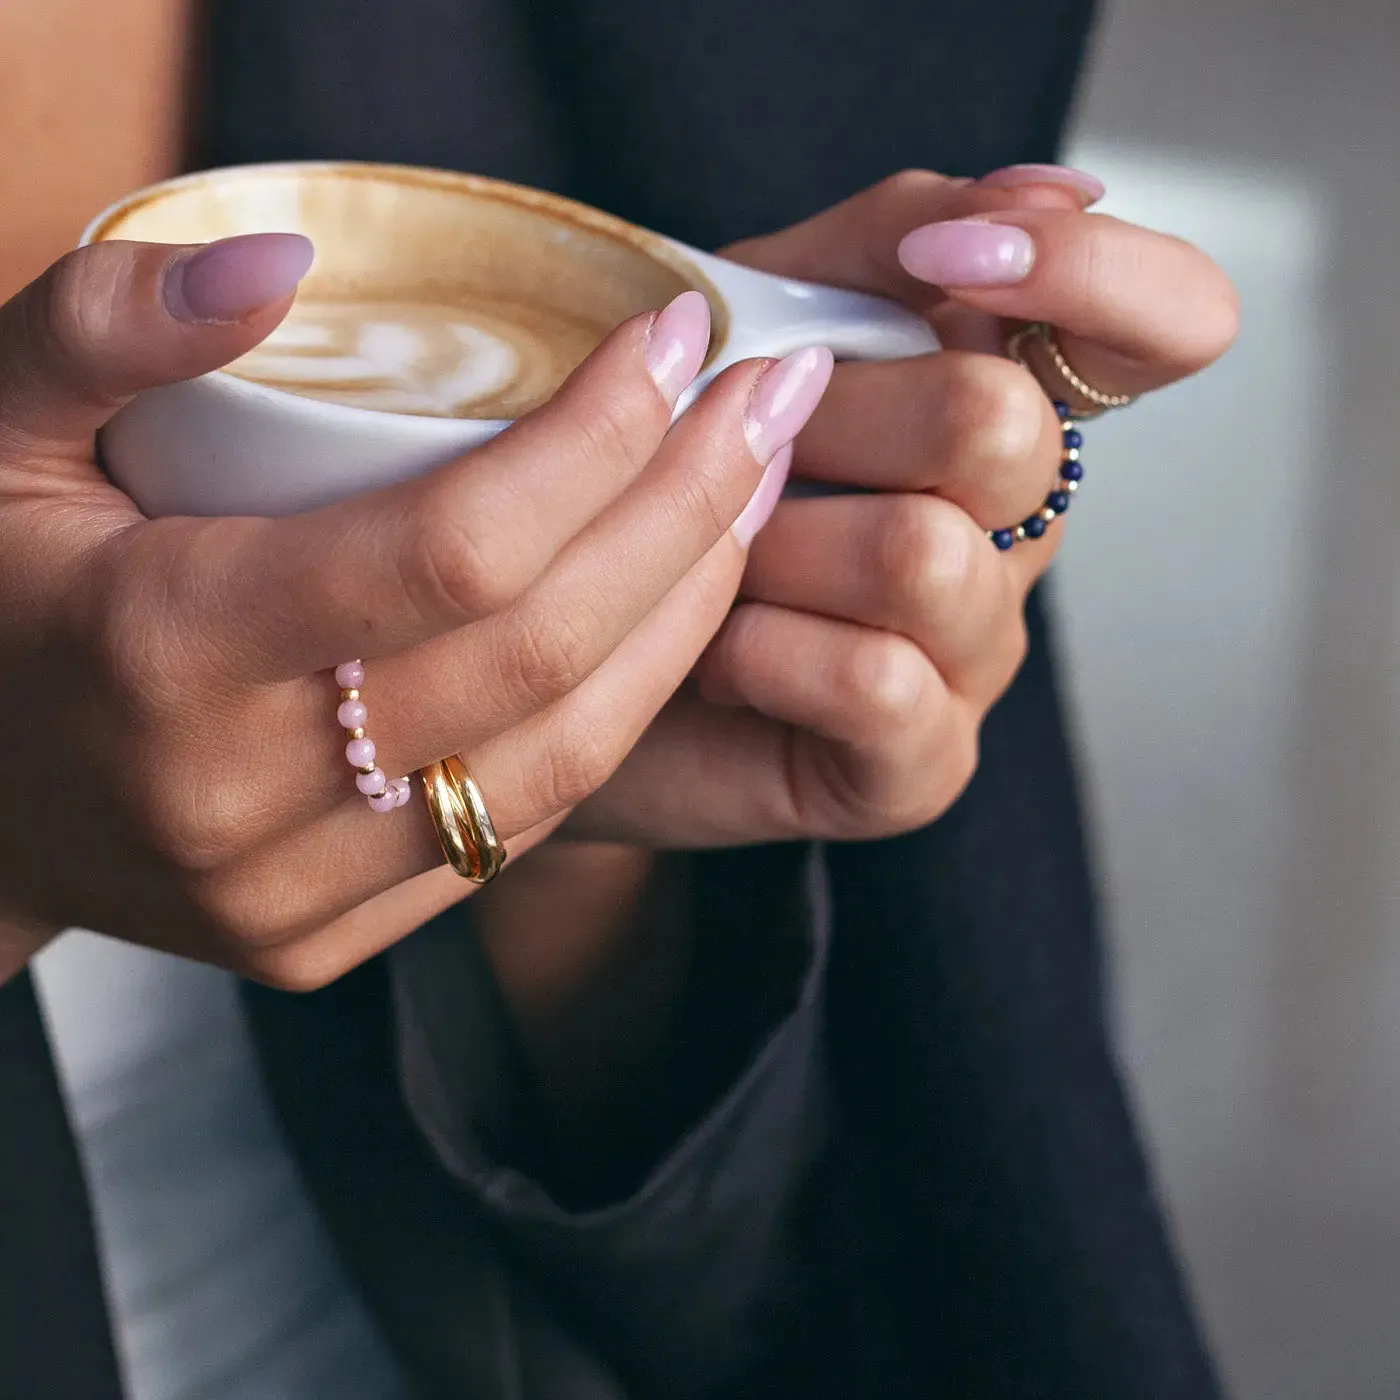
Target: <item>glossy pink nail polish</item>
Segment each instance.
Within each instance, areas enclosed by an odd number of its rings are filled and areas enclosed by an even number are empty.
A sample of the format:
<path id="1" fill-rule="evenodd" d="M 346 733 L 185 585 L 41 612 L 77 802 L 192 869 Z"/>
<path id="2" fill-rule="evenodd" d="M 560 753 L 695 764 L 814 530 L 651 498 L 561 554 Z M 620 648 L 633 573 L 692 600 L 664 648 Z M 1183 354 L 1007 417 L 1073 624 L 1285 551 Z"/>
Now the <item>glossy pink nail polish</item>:
<path id="1" fill-rule="evenodd" d="M 910 275 L 934 285 L 951 288 L 1014 285 L 1028 277 L 1035 260 L 1035 245 L 1031 235 L 1021 228 L 971 218 L 932 224 L 914 230 L 899 243 L 898 261 Z"/>
<path id="2" fill-rule="evenodd" d="M 658 314 L 648 333 L 645 356 L 648 369 L 667 403 L 674 406 L 702 367 L 709 347 L 711 320 L 708 302 L 702 293 L 692 290 L 680 294 Z"/>
<path id="3" fill-rule="evenodd" d="M 817 346 L 797 351 L 766 369 L 754 388 L 745 417 L 745 435 L 755 459 L 765 465 L 771 461 L 779 449 L 791 442 L 805 425 L 825 392 L 834 368 L 834 358 L 829 348 Z"/>
<path id="4" fill-rule="evenodd" d="M 789 444 L 777 450 L 770 461 L 754 494 L 731 528 L 740 545 L 747 548 L 757 534 L 769 521 L 781 498 L 790 473 L 793 457 L 793 446 Z"/>
<path id="5" fill-rule="evenodd" d="M 993 171 L 978 182 L 981 186 L 993 188 L 1008 188 L 1032 184 L 1057 184 L 1069 187 L 1082 196 L 1091 205 L 1105 197 L 1106 189 L 1103 183 L 1091 174 L 1070 167 L 1047 164 L 1016 164 Z"/>
<path id="6" fill-rule="evenodd" d="M 261 233 L 227 238 L 176 258 L 166 271 L 163 292 L 166 308 L 176 320 L 199 323 L 231 323 L 292 293 L 310 268 L 315 255 L 311 241 L 302 235 L 290 233 Z"/>

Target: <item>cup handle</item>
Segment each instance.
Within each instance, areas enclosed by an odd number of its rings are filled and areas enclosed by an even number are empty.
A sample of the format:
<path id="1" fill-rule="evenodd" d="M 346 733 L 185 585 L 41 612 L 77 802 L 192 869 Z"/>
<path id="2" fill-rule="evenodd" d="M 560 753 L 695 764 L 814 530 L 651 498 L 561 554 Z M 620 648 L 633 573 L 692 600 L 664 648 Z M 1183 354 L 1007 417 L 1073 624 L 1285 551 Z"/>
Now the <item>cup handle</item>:
<path id="1" fill-rule="evenodd" d="M 712 368 L 754 356 L 779 357 L 810 345 L 826 345 L 838 359 L 879 360 L 905 358 L 934 352 L 941 347 L 929 324 L 909 309 L 886 299 L 850 290 L 779 277 L 688 248 L 678 247 L 711 281 L 728 307 L 731 325 Z"/>

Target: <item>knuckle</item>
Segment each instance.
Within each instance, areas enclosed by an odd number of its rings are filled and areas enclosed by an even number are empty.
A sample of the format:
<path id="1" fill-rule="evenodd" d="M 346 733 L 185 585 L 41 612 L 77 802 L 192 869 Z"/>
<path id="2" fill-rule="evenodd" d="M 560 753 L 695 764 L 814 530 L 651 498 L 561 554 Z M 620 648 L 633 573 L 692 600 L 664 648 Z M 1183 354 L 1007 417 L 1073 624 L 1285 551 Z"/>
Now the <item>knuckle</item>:
<path id="1" fill-rule="evenodd" d="M 150 717 L 173 714 L 190 707 L 192 697 L 208 689 L 212 674 L 207 653 L 205 615 L 190 601 L 187 568 L 193 541 L 180 539 L 181 528 L 175 521 L 158 521 L 142 526 L 139 541 L 126 535 L 108 543 L 123 547 L 98 551 L 83 589 L 74 595 L 69 617 L 103 694 L 114 699 L 124 713 Z"/>
<path id="2" fill-rule="evenodd" d="M 552 813 L 571 809 L 598 790 L 613 774 L 621 756 L 609 751 L 593 717 L 580 707 L 577 711 L 561 715 L 556 725 L 540 775 L 539 799 L 542 810 Z"/>
<path id="3" fill-rule="evenodd" d="M 314 938 L 301 943 L 293 943 L 282 947 L 254 950 L 242 959 L 240 970 L 249 979 L 278 991 L 293 994 L 309 994 L 324 989 L 347 971 L 330 948 L 323 946 L 323 940 Z"/>
<path id="4" fill-rule="evenodd" d="M 926 496 L 906 496 L 891 504 L 890 518 L 880 536 L 880 572 L 887 594 L 887 603 L 897 616 L 933 625 L 957 608 L 966 595 L 973 569 L 971 531 L 959 527 L 945 503 Z"/>
<path id="5" fill-rule="evenodd" d="M 75 382 L 81 378 L 80 359 L 108 340 L 116 321 L 119 286 L 114 261 L 85 249 L 70 253 L 56 263 L 42 280 L 39 291 L 39 331 L 50 351 L 52 368 L 59 374 L 69 373 Z"/>
<path id="6" fill-rule="evenodd" d="M 87 651 L 100 691 L 114 700 L 118 709 L 124 713 L 147 716 L 164 710 L 165 702 L 174 699 L 176 688 L 172 678 L 168 678 L 159 628 L 139 623 L 126 598 L 108 593 L 104 598 L 91 625 L 87 639 Z"/>
<path id="7" fill-rule="evenodd" d="M 1239 293 L 1228 277 L 1212 265 L 1210 283 L 1194 322 L 1197 343 L 1194 347 L 1193 366 L 1198 369 L 1205 368 L 1226 354 L 1236 342 L 1240 331 L 1241 315 Z"/>
<path id="8" fill-rule="evenodd" d="M 873 187 L 873 192 L 886 197 L 898 204 L 918 203 L 930 199 L 946 190 L 948 183 L 945 177 L 921 168 L 905 168 L 886 177 Z"/>
<path id="9" fill-rule="evenodd" d="M 136 800 L 148 841 L 157 854 L 178 870 L 200 875 L 217 869 L 255 842 L 258 824 L 249 804 L 233 787 L 170 780 L 147 784 Z"/>
<path id="10" fill-rule="evenodd" d="M 1030 653 L 1030 632 L 1019 607 L 1001 625 L 986 670 L 986 679 L 979 683 L 969 700 L 984 715 L 1011 687 Z"/>
<path id="11" fill-rule="evenodd" d="M 505 681 L 512 703 L 530 710 L 541 709 L 573 692 L 589 672 L 587 637 L 563 610 L 550 615 L 535 608 L 520 608 L 511 614 L 505 627 L 506 637 L 500 651 Z"/>
<path id="12" fill-rule="evenodd" d="M 878 729 L 901 729 L 913 722 L 923 703 L 927 681 L 925 660 L 916 647 L 902 637 L 872 633 L 857 640 L 851 647 L 848 655 L 845 682 L 850 703 L 866 723 Z"/>
<path id="13" fill-rule="evenodd" d="M 467 622 L 495 613 L 511 601 L 517 590 L 511 549 L 494 537 L 490 512 L 464 509 L 455 494 L 449 499 L 430 498 L 424 505 L 422 526 L 410 535 L 409 546 L 399 566 L 403 589 L 423 616 Z"/>
<path id="14" fill-rule="evenodd" d="M 949 800 L 956 798 L 969 786 L 977 770 L 980 759 L 980 734 L 978 725 L 965 717 L 959 717 L 951 726 L 946 751 L 946 768 L 950 789 Z M 945 801 L 940 806 L 940 810 L 945 809 L 949 801 Z"/>
<path id="15" fill-rule="evenodd" d="M 1002 689 L 1008 687 L 1026 662 L 1030 651 L 1030 635 L 1023 611 L 1018 608 L 1015 612 L 1011 624 L 1010 636 L 1007 647 L 1007 671 Z"/>
<path id="16" fill-rule="evenodd" d="M 241 960 L 257 956 L 286 942 L 294 930 L 286 908 L 292 887 L 290 882 L 259 880 L 251 883 L 245 878 L 232 878 L 222 870 L 212 869 L 196 874 L 190 882 L 190 896 L 210 925 L 217 940 L 233 949 Z"/>
<path id="17" fill-rule="evenodd" d="M 659 410 L 659 395 L 655 395 L 657 406 L 643 401 L 641 395 L 615 384 L 610 392 L 591 401 L 586 412 L 577 417 L 575 429 L 579 436 L 579 454 L 586 470 L 591 467 L 611 478 L 617 477 L 619 464 L 629 476 L 640 472 L 650 458 L 654 444 L 650 434 L 640 431 Z"/>
<path id="18" fill-rule="evenodd" d="M 1045 394 L 1032 375 L 1014 363 L 990 355 L 967 354 L 950 357 L 945 403 L 938 406 L 938 420 L 931 428 L 946 435 L 950 432 L 961 455 L 981 472 L 1014 470 L 1034 454 L 1044 431 L 1048 409 Z"/>
<path id="19" fill-rule="evenodd" d="M 733 460 L 726 458 L 724 449 L 704 453 L 700 461 L 692 463 L 697 468 L 678 478 L 674 484 L 671 503 L 681 536 L 695 534 L 707 541 L 719 539 L 729 529 L 743 504 L 736 491 L 737 472 L 724 469 Z"/>

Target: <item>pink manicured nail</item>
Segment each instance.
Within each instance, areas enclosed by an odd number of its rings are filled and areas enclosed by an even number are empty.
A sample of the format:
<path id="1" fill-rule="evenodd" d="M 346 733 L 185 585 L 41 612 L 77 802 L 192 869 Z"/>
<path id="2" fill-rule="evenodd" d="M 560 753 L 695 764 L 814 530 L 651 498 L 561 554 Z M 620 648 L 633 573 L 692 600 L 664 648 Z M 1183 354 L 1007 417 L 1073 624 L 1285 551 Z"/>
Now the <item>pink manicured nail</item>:
<path id="1" fill-rule="evenodd" d="M 745 434 L 754 457 L 761 464 L 768 464 L 780 448 L 791 442 L 805 426 L 826 390 L 834 368 L 834 358 L 829 348 L 818 346 L 797 351 L 767 369 L 757 382 L 746 413 Z"/>
<path id="2" fill-rule="evenodd" d="M 237 236 L 217 241 L 174 261 L 166 271 L 163 292 L 166 308 L 175 319 L 188 322 L 231 323 L 292 293 L 310 268 L 314 258 L 314 246 L 304 235 L 289 233 L 264 233 Z"/>
<path id="3" fill-rule="evenodd" d="M 793 445 L 788 444 L 778 450 L 771 459 L 754 494 L 731 528 L 741 546 L 747 548 L 757 534 L 770 519 L 780 499 L 789 476 L 793 458 Z"/>
<path id="4" fill-rule="evenodd" d="M 1010 285 L 1025 280 L 1035 261 L 1035 245 L 1031 236 L 1021 228 L 972 219 L 931 224 L 914 230 L 903 239 L 898 248 L 899 263 L 914 277 L 941 287 L 968 287 Z"/>
<path id="5" fill-rule="evenodd" d="M 666 401 L 673 407 L 701 369 L 709 347 L 711 320 L 708 302 L 702 293 L 692 290 L 681 294 L 661 311 L 650 328 L 645 353 L 648 369 Z"/>
<path id="6" fill-rule="evenodd" d="M 1103 183 L 1091 174 L 1069 167 L 1050 164 L 1016 164 L 993 171 L 978 182 L 982 186 L 994 188 L 1007 188 L 1033 184 L 1057 184 L 1067 186 L 1084 196 L 1090 204 L 1096 203 L 1104 197 L 1106 189 Z"/>

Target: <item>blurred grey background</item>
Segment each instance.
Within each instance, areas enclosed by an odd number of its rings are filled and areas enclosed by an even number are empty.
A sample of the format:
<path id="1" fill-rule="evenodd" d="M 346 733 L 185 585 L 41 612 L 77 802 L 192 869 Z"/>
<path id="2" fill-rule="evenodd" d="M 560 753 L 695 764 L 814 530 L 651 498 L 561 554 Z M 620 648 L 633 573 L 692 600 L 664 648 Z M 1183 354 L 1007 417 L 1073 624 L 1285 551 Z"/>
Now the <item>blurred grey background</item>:
<path id="1" fill-rule="evenodd" d="M 1073 140 L 1073 158 L 1109 182 L 1108 210 L 1189 236 L 1225 264 L 1244 295 L 1241 345 L 1213 374 L 1092 427 L 1086 455 L 1093 474 L 1077 505 L 1056 586 L 1112 926 L 1122 1046 L 1207 1323 L 1238 1400 L 1393 1400 L 1400 1395 L 1400 756 L 1400 279 L 1400 5 L 1394 0 L 1284 6 L 1269 0 L 1109 0 Z M 170 1241 L 161 1278 L 130 1271 L 110 1281 L 133 1325 L 127 1362 L 148 1395 L 184 1395 L 197 1378 L 171 1370 L 173 1356 L 199 1357 L 201 1378 L 255 1351 L 275 1376 L 287 1310 L 317 1319 L 312 1345 L 294 1363 L 310 1394 L 341 1394 L 330 1379 L 364 1323 L 343 1296 L 257 1090 L 230 986 L 220 975 L 82 936 L 69 938 L 42 958 L 41 977 L 92 1174 L 149 1181 L 149 1192 L 108 1206 L 99 1226 L 113 1243 L 159 1230 Z M 117 1019 L 133 1056 L 154 1036 L 167 1069 L 138 1132 L 111 1111 L 126 1064 L 110 1052 Z M 241 1261 L 214 1281 L 198 1276 L 200 1231 L 213 1229 Z M 371 1355 L 361 1366 L 359 1400 L 396 1394 L 393 1375 Z M 247 1400 L 273 1393 L 250 1376 Z"/>
<path id="2" fill-rule="evenodd" d="M 1058 573 L 1057 594 L 1113 929 L 1122 1044 L 1205 1317 L 1239 1400 L 1394 1400 L 1400 1393 L 1400 667 L 1400 4 L 1387 0 L 1281 5 L 1272 0 L 1110 0 L 1074 131 L 1073 158 L 1109 183 L 1108 210 L 1191 237 L 1224 263 L 1242 292 L 1245 327 L 1237 350 L 1213 373 L 1090 429 L 1086 457 L 1091 465 Z"/>

